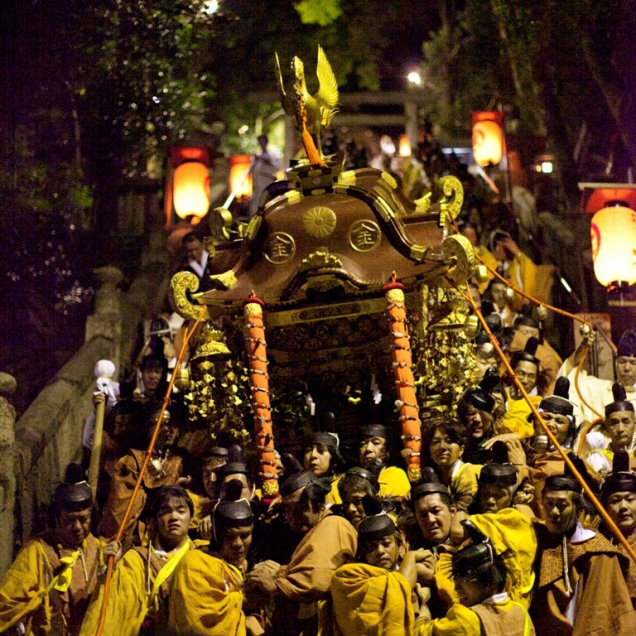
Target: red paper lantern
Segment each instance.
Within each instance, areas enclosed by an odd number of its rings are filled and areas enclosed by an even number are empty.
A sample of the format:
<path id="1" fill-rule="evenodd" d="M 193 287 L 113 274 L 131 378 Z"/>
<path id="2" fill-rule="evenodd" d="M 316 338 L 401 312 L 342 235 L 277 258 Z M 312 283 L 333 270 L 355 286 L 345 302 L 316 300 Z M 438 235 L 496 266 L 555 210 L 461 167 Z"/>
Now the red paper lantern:
<path id="1" fill-rule="evenodd" d="M 210 205 L 210 181 L 208 169 L 204 164 L 197 161 L 186 161 L 176 168 L 173 179 L 173 199 L 175 214 L 182 219 L 192 218 L 199 220 L 208 213 Z"/>
<path id="2" fill-rule="evenodd" d="M 501 161 L 503 154 L 503 149 L 504 143 L 502 126 L 503 118 L 503 114 L 499 112 L 478 112 L 473 115 L 472 141 L 474 158 L 476 163 L 481 166 L 496 165 Z"/>
<path id="3" fill-rule="evenodd" d="M 615 283 L 626 283 L 630 285 L 636 284 L 636 212 L 628 207 L 622 202 L 618 202 L 596 212 L 592 219 L 591 230 L 591 236 L 595 276 L 600 283 L 607 287 Z"/>

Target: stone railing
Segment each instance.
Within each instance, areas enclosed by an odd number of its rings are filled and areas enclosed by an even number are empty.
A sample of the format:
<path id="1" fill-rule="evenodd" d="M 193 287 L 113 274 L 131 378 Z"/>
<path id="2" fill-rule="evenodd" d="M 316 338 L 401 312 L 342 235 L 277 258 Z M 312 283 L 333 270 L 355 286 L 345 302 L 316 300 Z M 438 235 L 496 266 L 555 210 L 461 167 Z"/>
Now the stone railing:
<path id="1" fill-rule="evenodd" d="M 16 382 L 12 375 L 0 372 L 0 576 L 6 571 L 11 563 L 14 526 L 14 510 L 16 481 L 15 476 L 15 410 L 7 400 L 5 396 L 9 395 L 15 391 Z"/>
<path id="2" fill-rule="evenodd" d="M 38 528 L 43 527 L 48 505 L 56 485 L 63 479 L 65 468 L 69 462 L 81 460 L 82 454 L 82 436 L 85 423 L 92 410 L 92 398 L 95 385 L 94 366 L 99 359 L 108 359 L 114 362 L 119 372 L 121 362 L 129 361 L 140 323 L 159 312 L 169 284 L 170 264 L 164 232 L 157 232 L 150 236 L 149 244 L 143 256 L 139 274 L 126 293 L 120 293 L 118 286 L 122 279 L 122 272 L 114 267 L 105 267 L 94 270 L 98 283 L 94 313 L 87 319 L 85 343 L 75 355 L 56 375 L 13 426 L 15 413 L 3 396 L 16 384 L 11 375 L 0 374 L 0 578 L 4 573 L 16 551 Z"/>

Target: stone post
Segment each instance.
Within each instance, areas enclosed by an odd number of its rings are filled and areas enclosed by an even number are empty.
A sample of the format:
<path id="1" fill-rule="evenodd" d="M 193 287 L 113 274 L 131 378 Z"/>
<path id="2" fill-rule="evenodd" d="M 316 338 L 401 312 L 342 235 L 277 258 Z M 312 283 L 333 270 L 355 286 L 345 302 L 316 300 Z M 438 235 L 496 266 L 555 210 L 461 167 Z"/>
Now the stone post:
<path id="1" fill-rule="evenodd" d="M 418 121 L 418 110 L 417 103 L 411 100 L 407 100 L 404 105 L 405 116 L 406 120 L 405 125 L 405 133 L 408 137 L 413 155 L 416 155 L 419 140 Z"/>
<path id="2" fill-rule="evenodd" d="M 122 329 L 121 298 L 118 286 L 123 279 L 123 272 L 114 266 L 104 266 L 94 270 L 94 274 L 99 284 L 95 297 L 95 313 L 87 318 L 85 340 L 86 344 L 95 337 L 103 337 L 111 340 L 116 344 L 112 360 L 118 372 L 120 368 L 120 348 Z"/>
<path id="3" fill-rule="evenodd" d="M 15 464 L 15 409 L 7 400 L 5 396 L 12 394 L 16 388 L 16 381 L 14 377 L 6 373 L 0 372 L 0 580 L 11 565 L 14 547 L 14 510 L 16 485 Z"/>

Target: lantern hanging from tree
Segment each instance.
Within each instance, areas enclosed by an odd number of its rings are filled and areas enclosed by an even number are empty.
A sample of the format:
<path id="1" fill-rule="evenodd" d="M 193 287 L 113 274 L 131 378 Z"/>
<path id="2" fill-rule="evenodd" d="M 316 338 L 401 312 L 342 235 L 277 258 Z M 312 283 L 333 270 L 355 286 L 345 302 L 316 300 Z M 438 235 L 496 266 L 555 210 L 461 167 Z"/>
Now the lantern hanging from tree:
<path id="1" fill-rule="evenodd" d="M 208 212 L 210 205 L 210 181 L 208 169 L 204 164 L 197 161 L 186 161 L 177 167 L 174 173 L 173 188 L 173 199 L 175 212 L 179 218 L 184 219 L 192 217 L 193 223 L 198 223 Z"/>
<path id="2" fill-rule="evenodd" d="M 473 114 L 472 142 L 474 158 L 476 163 L 481 166 L 485 166 L 498 164 L 502 160 L 504 144 L 502 124 L 503 124 L 503 113 L 494 111 L 492 112 L 478 112 Z"/>
<path id="3" fill-rule="evenodd" d="M 238 199 L 245 197 L 247 198 L 252 196 L 252 175 L 250 171 L 251 165 L 251 155 L 234 155 L 230 157 L 230 191 L 236 195 L 234 196 Z"/>
<path id="4" fill-rule="evenodd" d="M 600 283 L 607 287 L 615 283 L 624 283 L 631 285 L 636 284 L 636 212 L 628 207 L 623 201 L 612 202 L 602 209 L 596 212 L 591 222 L 591 236 L 595 276 Z"/>

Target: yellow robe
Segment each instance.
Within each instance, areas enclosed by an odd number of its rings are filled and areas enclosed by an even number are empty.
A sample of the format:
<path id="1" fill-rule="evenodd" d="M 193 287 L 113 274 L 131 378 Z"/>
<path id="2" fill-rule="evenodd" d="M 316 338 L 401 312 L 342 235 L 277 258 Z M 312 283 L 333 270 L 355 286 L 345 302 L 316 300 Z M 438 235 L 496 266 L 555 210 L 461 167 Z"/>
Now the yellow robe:
<path id="1" fill-rule="evenodd" d="M 170 594 L 168 632 L 193 636 L 246 636 L 245 616 L 242 610 L 243 598 L 243 578 L 239 570 L 224 561 L 201 550 L 192 550 L 182 558 L 173 575 Z"/>
<path id="2" fill-rule="evenodd" d="M 458 509 L 467 511 L 473 502 L 478 489 L 478 480 L 482 467 L 481 465 L 466 463 L 462 463 L 458 469 L 452 476 L 449 488 Z"/>
<path id="3" fill-rule="evenodd" d="M 481 260 L 482 263 L 492 270 L 496 270 L 499 264 L 497 260 L 491 252 L 483 245 L 480 245 L 473 248 L 474 252 Z M 488 276 L 486 281 L 478 284 L 478 290 L 480 294 L 483 294 L 486 290 L 490 282 L 495 276 L 488 270 Z M 478 263 L 480 262 L 478 258 Z"/>
<path id="4" fill-rule="evenodd" d="M 48 634 L 59 636 L 78 634 L 92 594 L 97 582 L 97 569 L 102 561 L 101 543 L 90 534 L 84 542 L 83 551 L 85 573 L 81 558 L 77 558 L 68 570 L 60 560 L 76 554 L 76 550 L 64 549 L 56 545 L 52 533 L 45 533 L 26 543 L 0 584 L 0 633 L 20 623 L 24 624 L 27 636 L 37 636 Z M 55 584 L 58 589 L 52 589 L 46 593 L 48 587 L 62 570 L 66 571 L 66 590 L 61 576 Z"/>
<path id="5" fill-rule="evenodd" d="M 394 466 L 390 466 L 383 469 L 380 474 L 378 480 L 380 488 L 379 497 L 387 497 L 391 496 L 405 498 L 410 492 L 411 486 L 406 473 L 403 469 Z M 338 484 L 344 475 L 339 475 L 332 483 L 332 489 L 325 499 L 327 503 L 333 505 L 343 503 L 339 493 Z"/>
<path id="6" fill-rule="evenodd" d="M 519 603 L 526 611 L 529 607 L 535 578 L 533 566 L 537 549 L 537 539 L 533 523 L 527 516 L 513 508 L 507 508 L 495 513 L 478 514 L 470 516 L 470 520 L 485 534 L 489 537 L 496 552 L 503 556 L 508 572 L 506 590 L 513 601 Z M 435 579 L 440 601 L 446 609 L 450 604 L 460 602 L 455 590 L 452 574 L 451 560 L 454 549 L 440 546 L 438 553 L 439 558 L 436 566 Z"/>
<path id="7" fill-rule="evenodd" d="M 360 563 L 355 563 L 342 566 L 336 572 L 332 580 L 331 589 L 333 604 L 334 634 L 341 636 L 401 636 L 411 633 L 414 622 L 410 585 L 400 573 Z"/>
<path id="8" fill-rule="evenodd" d="M 444 618 L 418 623 L 414 632 L 414 636 L 481 636 L 485 633 L 482 629 L 482 622 L 478 613 L 492 616 L 496 620 L 501 619 L 507 623 L 512 623 L 512 628 L 504 632 L 510 636 L 534 636 L 534 629 L 527 612 L 509 598 L 504 601 L 481 603 L 473 609 L 455 603 Z M 515 617 L 510 615 L 515 612 Z"/>
<path id="9" fill-rule="evenodd" d="M 550 303 L 553 278 L 554 266 L 550 265 L 537 265 L 527 256 L 521 252 L 510 262 L 509 274 L 511 282 L 518 288 L 542 302 L 546 303 Z M 515 294 L 512 305 L 517 312 L 521 310 L 526 299 L 519 294 Z"/>
<path id="10" fill-rule="evenodd" d="M 110 588 L 105 622 L 102 636 L 137 636 L 145 619 L 150 617 L 159 624 L 167 619 L 167 606 L 170 578 L 169 574 L 189 549 L 195 547 L 189 539 L 185 547 L 170 556 L 165 564 L 155 554 L 151 555 L 151 561 L 148 565 L 148 548 L 129 549 L 115 567 Z M 94 636 L 97 631 L 105 586 L 101 585 L 98 593 L 94 596 L 83 623 L 80 636 Z M 162 574 L 157 585 L 157 576 Z M 147 595 L 150 587 L 151 595 Z"/>
<path id="11" fill-rule="evenodd" d="M 502 424 L 507 432 L 516 433 L 523 439 L 534 436 L 534 430 L 533 425 L 527 420 L 532 412 L 530 407 L 524 398 L 518 399 L 513 399 L 510 395 L 509 389 L 507 392 L 507 411 L 503 419 Z M 537 395 L 535 396 L 530 396 L 530 400 L 536 408 L 542 400 L 541 396 Z"/>

